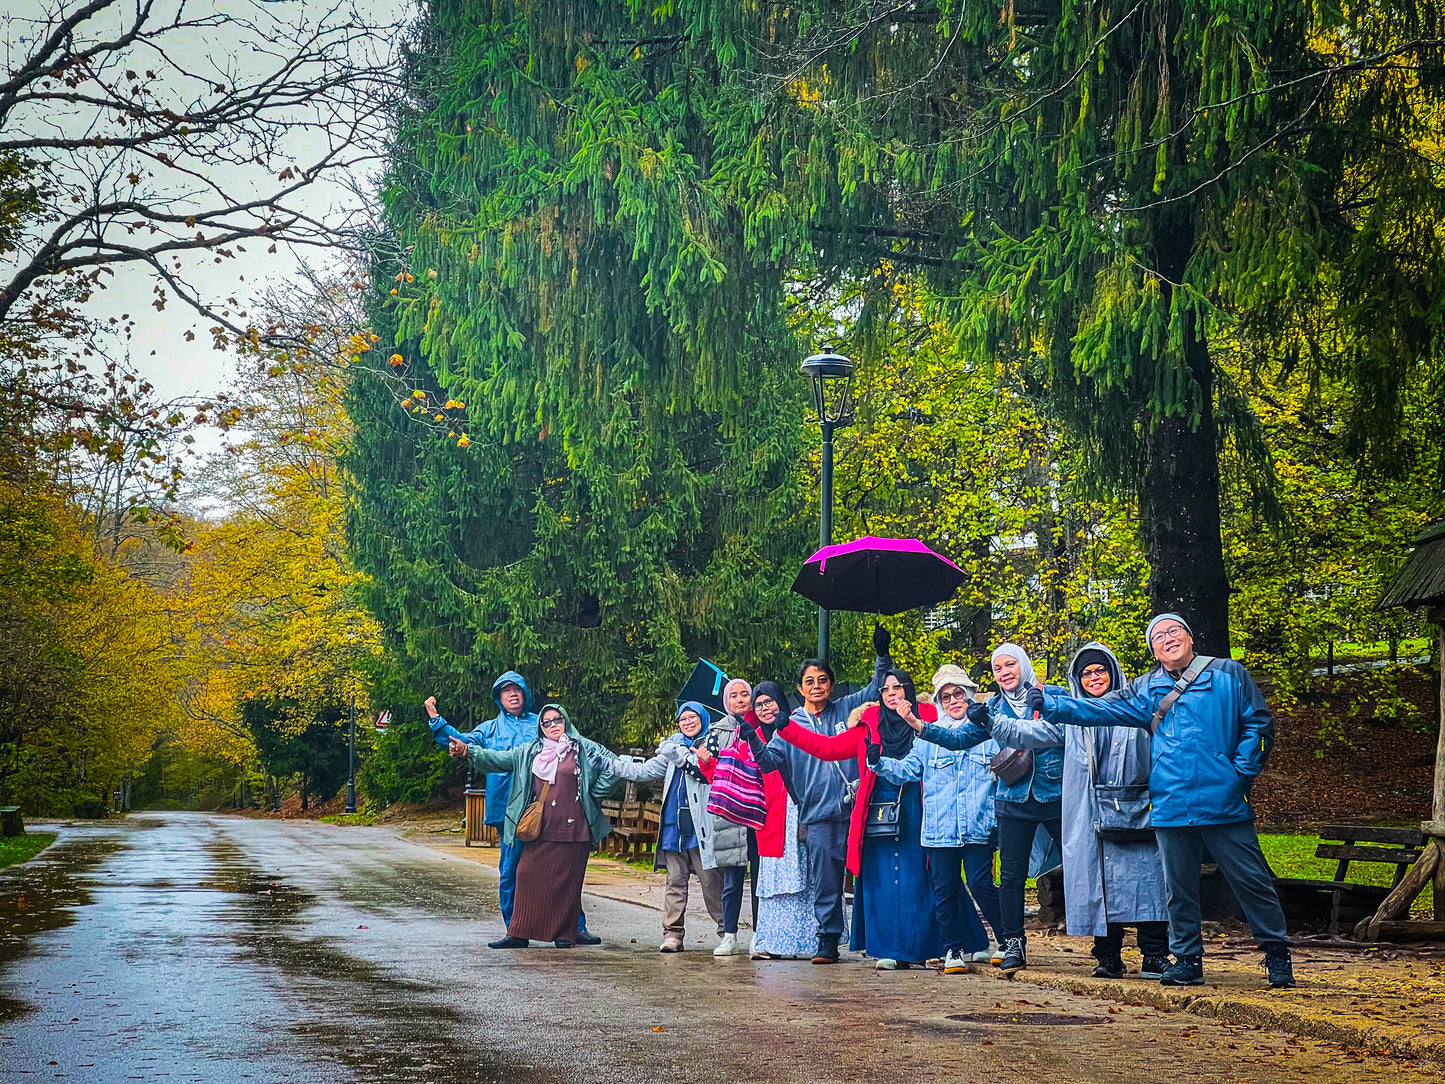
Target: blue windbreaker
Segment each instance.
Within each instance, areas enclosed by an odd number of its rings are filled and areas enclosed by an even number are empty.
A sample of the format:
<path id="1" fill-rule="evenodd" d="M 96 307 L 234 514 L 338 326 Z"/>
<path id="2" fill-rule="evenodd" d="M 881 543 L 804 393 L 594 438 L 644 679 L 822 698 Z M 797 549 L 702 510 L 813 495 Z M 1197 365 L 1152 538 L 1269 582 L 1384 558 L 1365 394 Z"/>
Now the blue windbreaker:
<path id="1" fill-rule="evenodd" d="M 499 708 L 497 716 L 480 724 L 467 734 L 458 733 L 441 715 L 430 721 L 431 731 L 438 744 L 445 748 L 452 736 L 467 743 L 496 751 L 506 751 L 534 740 L 537 736 L 538 716 L 533 710 L 533 697 L 525 678 L 517 671 L 507 671 L 497 678 L 492 688 L 493 698 Z M 511 778 L 509 772 L 489 772 L 486 777 L 485 824 L 499 826 L 505 821 Z M 511 715 L 501 708 L 499 696 L 502 686 L 516 683 L 522 690 L 524 695 L 523 714 Z"/>
<path id="2" fill-rule="evenodd" d="M 1157 828 L 1237 823 L 1254 817 L 1247 796 L 1273 745 L 1274 729 L 1270 708 L 1246 668 L 1232 659 L 1214 659 L 1185 691 L 1153 735 L 1149 784 L 1152 803 L 1151 820 Z M 1155 707 L 1175 684 L 1175 678 L 1158 668 L 1131 685 L 1131 696 L 1118 700 L 1077 699 L 1046 691 L 1046 716 L 1053 722 L 1084 726 L 1126 725 L 1148 729 Z"/>

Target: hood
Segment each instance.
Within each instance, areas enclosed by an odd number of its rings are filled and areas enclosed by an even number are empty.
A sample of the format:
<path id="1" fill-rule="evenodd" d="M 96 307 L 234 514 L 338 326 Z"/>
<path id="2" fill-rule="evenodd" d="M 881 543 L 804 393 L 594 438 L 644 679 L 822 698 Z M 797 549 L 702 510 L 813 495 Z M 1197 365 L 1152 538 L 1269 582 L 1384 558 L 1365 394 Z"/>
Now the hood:
<path id="1" fill-rule="evenodd" d="M 522 714 L 531 713 L 533 706 L 533 695 L 524 677 L 518 671 L 510 670 L 498 676 L 492 687 L 493 698 L 499 709 L 505 712 L 501 705 L 499 697 L 502 687 L 508 684 L 516 684 L 521 688 L 524 694 L 524 702 Z"/>
<path id="2" fill-rule="evenodd" d="M 1068 668 L 1068 683 L 1071 695 L 1081 698 L 1088 698 L 1079 680 L 1079 673 L 1082 668 L 1081 657 L 1087 652 L 1096 652 L 1104 655 L 1111 674 L 1111 685 L 1110 692 L 1121 692 L 1128 684 L 1121 665 L 1112 651 L 1102 643 L 1091 641 L 1083 646 L 1074 656 Z"/>
<path id="3" fill-rule="evenodd" d="M 546 713 L 548 709 L 555 709 L 560 711 L 566 721 L 565 732 L 568 737 L 580 742 L 582 737 L 575 727 L 565 707 L 558 703 L 548 703 L 538 712 L 537 737 L 540 741 L 544 736 L 541 724 L 541 716 Z"/>

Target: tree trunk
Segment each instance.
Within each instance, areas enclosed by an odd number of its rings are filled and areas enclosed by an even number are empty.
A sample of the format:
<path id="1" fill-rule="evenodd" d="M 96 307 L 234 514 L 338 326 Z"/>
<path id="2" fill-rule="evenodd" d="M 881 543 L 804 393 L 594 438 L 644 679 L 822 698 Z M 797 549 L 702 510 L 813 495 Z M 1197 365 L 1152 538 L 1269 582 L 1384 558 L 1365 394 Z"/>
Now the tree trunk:
<path id="1" fill-rule="evenodd" d="M 1156 421 L 1147 437 L 1147 457 L 1140 495 L 1140 534 L 1150 566 L 1149 594 L 1152 612 L 1177 612 L 1189 623 L 1199 652 L 1228 658 L 1230 651 L 1228 612 L 1229 586 L 1222 551 L 1218 441 L 1213 406 L 1213 365 L 1195 313 L 1185 316 L 1183 361 L 1198 388 L 1199 418 L 1195 425 L 1187 412 Z M 1177 210 L 1161 215 L 1154 225 L 1155 253 L 1159 273 L 1168 285 L 1184 281 L 1195 238 L 1192 208 L 1187 202 Z"/>
<path id="2" fill-rule="evenodd" d="M 1158 424 L 1149 438 L 1149 455 L 1141 496 L 1141 537 L 1151 569 L 1149 589 L 1151 612 L 1177 612 L 1189 623 L 1199 652 L 1226 657 L 1230 650 L 1228 611 L 1229 586 L 1222 553 L 1219 467 L 1212 407 L 1206 394 L 1206 406 L 1198 428 L 1191 428 L 1188 418 L 1168 418 Z"/>

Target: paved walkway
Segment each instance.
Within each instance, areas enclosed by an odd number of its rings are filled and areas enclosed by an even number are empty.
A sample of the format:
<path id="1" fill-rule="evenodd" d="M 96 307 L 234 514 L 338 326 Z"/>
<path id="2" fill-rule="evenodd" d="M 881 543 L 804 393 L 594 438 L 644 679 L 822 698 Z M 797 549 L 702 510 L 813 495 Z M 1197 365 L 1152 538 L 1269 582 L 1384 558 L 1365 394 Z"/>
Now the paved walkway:
<path id="1" fill-rule="evenodd" d="M 1294 953 L 1299 988 L 1290 992 L 1267 989 L 1260 954 L 1242 928 L 1216 928 L 1206 942 L 1206 987 L 1172 990 L 1139 978 L 1117 981 L 1092 979 L 1091 939 L 1030 931 L 1030 968 L 1018 977 L 1026 984 L 1168 1012 L 1186 1012 L 1232 1024 L 1276 1029 L 1342 1046 L 1356 1056 L 1375 1055 L 1445 1067 L 1445 946 L 1374 946 L 1358 949 L 1303 940 Z M 593 858 L 585 884 L 588 893 L 661 911 L 663 877 L 611 859 Z M 410 837 L 432 848 L 496 867 L 496 848 L 464 847 L 459 833 L 417 832 Z M 710 947 L 715 942 L 696 890 L 690 900 L 690 941 Z M 1138 952 L 1126 949 L 1126 961 L 1133 970 L 1140 966 Z"/>

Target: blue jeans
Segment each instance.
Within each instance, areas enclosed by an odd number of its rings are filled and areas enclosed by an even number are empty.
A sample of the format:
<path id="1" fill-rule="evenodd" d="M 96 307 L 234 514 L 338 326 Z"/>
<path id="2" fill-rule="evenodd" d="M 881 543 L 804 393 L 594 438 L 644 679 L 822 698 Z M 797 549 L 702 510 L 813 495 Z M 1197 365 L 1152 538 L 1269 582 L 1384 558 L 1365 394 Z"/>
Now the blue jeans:
<path id="1" fill-rule="evenodd" d="M 524 845 L 520 843 L 507 844 L 499 842 L 499 860 L 498 867 L 500 876 L 499 891 L 499 902 L 504 924 L 510 925 L 515 895 L 517 867 Z M 579 911 L 578 932 L 586 930 L 586 922 L 585 911 Z M 501 839 L 502 826 L 497 824 L 498 838 Z"/>
<path id="2" fill-rule="evenodd" d="M 814 892 L 814 911 L 820 935 L 827 935 L 836 940 L 842 934 L 844 927 L 844 906 L 843 891 L 849 827 L 849 820 L 825 820 L 806 825 L 806 839 L 805 846 L 809 880 Z"/>
<path id="3" fill-rule="evenodd" d="M 1250 820 L 1227 824 L 1186 827 L 1155 827 L 1155 831 L 1165 875 L 1171 947 L 1176 956 L 1203 954 L 1199 884 L 1203 851 L 1206 846 L 1241 906 L 1256 941 L 1264 948 L 1291 945 L 1271 871 L 1261 851 L 1254 822 Z"/>
<path id="4" fill-rule="evenodd" d="M 967 844 L 962 847 L 963 864 L 968 890 L 977 904 L 994 935 L 995 942 L 1000 944 L 1004 941 L 998 887 L 994 878 L 994 856 L 997 848 L 994 843 L 984 844 Z"/>
<path id="5" fill-rule="evenodd" d="M 745 877 L 747 869 L 744 865 L 733 867 L 723 867 L 719 870 L 723 876 L 722 894 L 723 928 L 724 933 L 737 934 L 741 908 Z"/>

